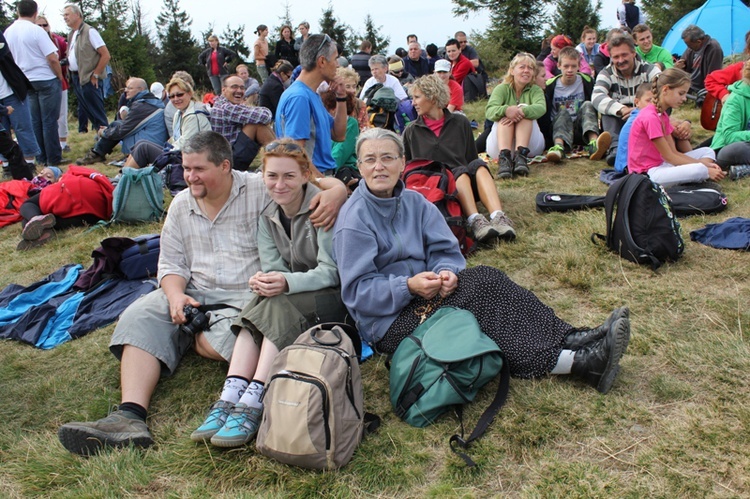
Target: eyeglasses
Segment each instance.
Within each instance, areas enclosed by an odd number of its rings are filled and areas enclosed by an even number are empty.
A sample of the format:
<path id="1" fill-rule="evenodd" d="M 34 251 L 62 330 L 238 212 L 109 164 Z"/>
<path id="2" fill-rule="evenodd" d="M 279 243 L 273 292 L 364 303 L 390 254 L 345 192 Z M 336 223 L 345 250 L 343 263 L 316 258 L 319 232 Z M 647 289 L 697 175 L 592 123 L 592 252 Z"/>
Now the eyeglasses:
<path id="1" fill-rule="evenodd" d="M 170 94 L 168 95 L 169 99 L 180 98 L 181 98 L 187 93 L 183 92 L 175 92 L 177 93 Z"/>
<path id="2" fill-rule="evenodd" d="M 382 166 L 387 167 L 393 166 L 402 156 L 384 155 L 379 157 L 371 156 L 366 157 L 357 161 L 366 167 L 373 168 L 379 161 Z"/>
<path id="3" fill-rule="evenodd" d="M 36 24 L 39 26 L 45 28 L 49 26 L 49 24 Z"/>
<path id="4" fill-rule="evenodd" d="M 271 153 L 275 151 L 280 148 L 284 150 L 277 151 L 280 153 L 286 153 L 301 152 L 304 150 L 299 145 L 293 142 L 284 142 L 274 141 L 265 146 L 265 153 Z"/>
<path id="5" fill-rule="evenodd" d="M 243 85 L 239 85 L 235 84 L 228 87 L 229 88 L 232 90 L 243 90 L 243 91 L 247 88 Z"/>
<path id="6" fill-rule="evenodd" d="M 323 47 L 329 42 L 331 41 L 331 38 L 326 34 L 323 39 L 321 43 L 317 49 L 315 53 L 316 59 L 318 55 L 318 54 Z"/>
<path id="7" fill-rule="evenodd" d="M 468 44 L 467 43 L 467 41 L 459 41 L 459 44 L 464 45 Z"/>

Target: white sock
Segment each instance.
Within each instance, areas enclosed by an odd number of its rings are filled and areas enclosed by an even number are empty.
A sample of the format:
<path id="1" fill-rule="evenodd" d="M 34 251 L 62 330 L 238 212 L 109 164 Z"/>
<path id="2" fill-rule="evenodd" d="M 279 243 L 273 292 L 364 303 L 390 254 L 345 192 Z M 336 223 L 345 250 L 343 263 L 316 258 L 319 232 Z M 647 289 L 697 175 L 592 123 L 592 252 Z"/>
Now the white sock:
<path id="1" fill-rule="evenodd" d="M 504 211 L 502 210 L 497 210 L 493 212 L 492 212 L 490 216 L 491 219 L 493 219 L 497 216 L 500 215 L 504 215 Z"/>
<path id="2" fill-rule="evenodd" d="M 220 398 L 221 400 L 236 404 L 246 390 L 249 383 L 247 379 L 235 376 L 228 376 L 225 381 Z"/>
<path id="3" fill-rule="evenodd" d="M 573 362 L 576 352 L 571 350 L 562 350 L 559 355 L 557 363 L 553 370 L 552 369 L 551 374 L 570 374 L 571 372 Z"/>
<path id="4" fill-rule="evenodd" d="M 247 389 L 240 399 L 239 402 L 251 407 L 262 409 L 263 405 L 260 400 L 265 388 L 264 383 L 257 380 L 252 380 L 247 388 Z"/>
<path id="5" fill-rule="evenodd" d="M 480 215 L 479 213 L 475 213 L 467 217 L 467 223 L 470 224 L 472 223 L 474 219 Z"/>

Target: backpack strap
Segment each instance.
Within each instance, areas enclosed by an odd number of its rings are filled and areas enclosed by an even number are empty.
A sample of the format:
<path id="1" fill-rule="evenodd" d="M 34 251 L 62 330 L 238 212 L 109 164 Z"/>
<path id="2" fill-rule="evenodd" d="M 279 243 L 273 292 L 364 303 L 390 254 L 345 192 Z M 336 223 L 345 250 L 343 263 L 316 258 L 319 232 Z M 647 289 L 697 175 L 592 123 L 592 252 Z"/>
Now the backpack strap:
<path id="1" fill-rule="evenodd" d="M 470 435 L 468 439 L 464 439 L 463 422 L 461 417 L 461 424 L 462 428 L 461 435 L 455 434 L 449 439 L 449 443 L 451 450 L 463 459 L 467 466 L 472 467 L 476 464 L 467 454 L 459 449 L 467 450 L 470 443 L 482 437 L 498 412 L 505 403 L 509 392 L 509 378 L 510 380 L 509 365 L 503 356 L 503 363 L 497 392 L 493 400 L 480 418 L 476 426 Z"/>

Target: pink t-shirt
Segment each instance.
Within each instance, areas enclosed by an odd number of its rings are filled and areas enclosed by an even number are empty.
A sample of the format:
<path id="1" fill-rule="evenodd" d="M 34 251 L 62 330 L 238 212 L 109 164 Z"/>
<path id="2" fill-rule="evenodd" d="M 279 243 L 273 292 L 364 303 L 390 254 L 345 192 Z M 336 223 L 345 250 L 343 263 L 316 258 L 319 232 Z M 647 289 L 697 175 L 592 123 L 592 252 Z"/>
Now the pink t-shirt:
<path id="1" fill-rule="evenodd" d="M 628 170 L 632 173 L 645 173 L 651 168 L 662 165 L 665 161 L 652 141 L 658 138 L 671 135 L 673 128 L 666 113 L 659 114 L 654 104 L 650 104 L 639 112 L 632 125 L 628 142 Z"/>
<path id="2" fill-rule="evenodd" d="M 444 117 L 437 120 L 433 120 L 423 115 L 424 122 L 427 126 L 438 138 L 445 122 L 445 118 Z"/>

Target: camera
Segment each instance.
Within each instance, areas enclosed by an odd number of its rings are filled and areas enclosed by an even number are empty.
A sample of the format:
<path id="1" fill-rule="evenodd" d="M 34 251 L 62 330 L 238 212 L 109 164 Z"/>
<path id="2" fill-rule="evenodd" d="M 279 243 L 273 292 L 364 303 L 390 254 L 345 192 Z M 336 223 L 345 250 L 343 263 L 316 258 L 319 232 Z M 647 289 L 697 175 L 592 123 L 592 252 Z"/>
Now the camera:
<path id="1" fill-rule="evenodd" d="M 180 326 L 180 330 L 185 333 L 190 335 L 194 335 L 210 328 L 209 322 L 210 314 L 202 312 L 199 308 L 194 307 L 190 305 L 185 305 L 183 309 L 183 313 L 186 319 L 186 322 Z"/>

